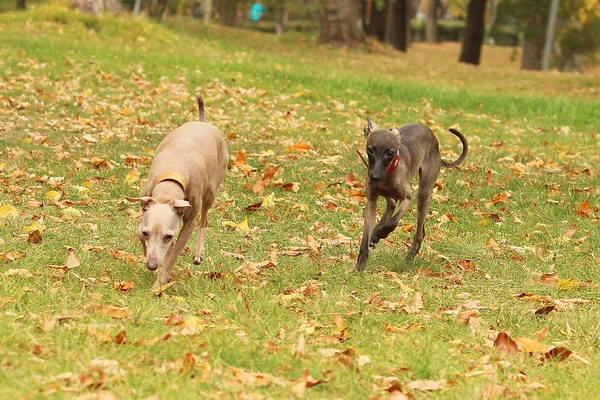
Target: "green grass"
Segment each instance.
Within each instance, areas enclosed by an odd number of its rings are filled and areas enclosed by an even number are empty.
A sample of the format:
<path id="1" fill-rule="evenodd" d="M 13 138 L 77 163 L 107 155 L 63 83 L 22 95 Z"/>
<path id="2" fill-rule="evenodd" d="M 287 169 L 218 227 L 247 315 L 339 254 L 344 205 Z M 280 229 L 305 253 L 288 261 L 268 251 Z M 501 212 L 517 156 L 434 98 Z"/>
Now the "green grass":
<path id="1" fill-rule="evenodd" d="M 18 215 L 0 219 L 0 253 L 19 252 L 25 257 L 0 263 L 0 393 L 3 398 L 79 396 L 106 390 L 121 398 L 144 398 L 158 393 L 165 398 L 290 398 L 305 370 L 322 383 L 306 389 L 305 398 L 387 398 L 379 376 L 397 378 L 403 390 L 417 398 L 478 398 L 493 383 L 534 399 L 593 398 L 600 395 L 598 305 L 600 188 L 597 183 L 600 115 L 597 73 L 570 75 L 519 72 L 507 49 L 486 47 L 481 68 L 458 65 L 456 45 L 415 45 L 406 56 L 372 43 L 357 50 L 315 46 L 309 36 L 293 32 L 280 38 L 256 32 L 199 25 L 198 20 L 172 19 L 165 27 L 142 19 L 84 16 L 54 5 L 0 15 L 0 182 L 0 206 L 15 206 Z M 141 263 L 134 206 L 122 199 L 139 194 L 150 163 L 144 160 L 172 128 L 196 117 L 194 92 L 204 94 L 208 120 L 225 132 L 232 161 L 243 148 L 249 165 L 257 169 L 247 176 L 233 165 L 210 213 L 206 261 L 193 267 L 189 251 L 181 256 L 175 272 L 175 284 L 160 299 L 148 291 L 155 277 Z M 434 200 L 427 228 L 428 237 L 414 262 L 404 261 L 416 212 L 407 213 L 398 230 L 372 252 L 365 274 L 349 274 L 356 259 L 362 227 L 363 195 L 347 173 L 361 181 L 365 170 L 353 151 L 365 147 L 361 129 L 367 115 L 386 127 L 415 121 L 429 124 L 438 136 L 444 157 L 454 159 L 461 148 L 446 128 L 456 125 L 469 139 L 470 155 L 463 166 L 440 173 L 438 193 L 449 201 Z M 590 366 L 574 358 L 540 364 L 537 355 L 501 355 L 491 346 L 499 331 L 532 339 L 543 327 L 550 330 L 543 343 L 566 347 L 590 362 Z M 275 207 L 250 213 L 244 208 L 262 199 L 250 189 L 273 166 L 281 166 L 274 180 L 299 185 L 298 193 L 269 185 L 263 196 L 274 195 Z M 560 300 L 578 298 L 591 301 L 538 318 L 531 312 L 552 301 L 527 301 L 516 297 L 525 292 Z M 183 325 L 169 326 L 164 322 L 170 314 L 200 319 L 197 333 L 181 335 Z M 409 382 L 421 379 L 448 380 L 447 389 L 429 392 L 407 389 Z M 543 274 L 555 270 L 561 279 L 573 278 L 580 284 L 572 289 L 538 283 Z M 65 264 L 68 246 L 74 247 L 81 264 L 67 273 L 46 266 Z M 41 244 L 29 244 L 25 230 L 36 219 L 45 225 Z M 470 327 L 457 322 L 471 300 L 477 301 L 477 324 Z M 252 232 L 244 233 L 222 227 L 225 220 L 238 223 L 247 217 Z M 112 319 L 97 306 L 127 308 L 126 318 Z M 425 308 L 412 313 L 401 309 L 422 292 Z M 124 374 L 114 374 L 109 366 L 94 367 L 98 359 L 115 360 Z M 126 293 L 113 288 L 113 282 L 133 282 L 137 285 Z M 7 276 L 8 269 L 29 269 L 32 277 Z M 456 264 L 467 258 L 475 263 L 475 271 L 459 269 Z M 297 142 L 311 143 L 312 151 L 289 150 Z M 277 253 L 277 265 L 250 267 L 269 258 Z M 590 202 L 589 219 L 576 213 L 584 202 Z M 282 379 L 257 376 L 255 382 L 235 368 Z M 120 345 L 111 339 L 126 330 L 128 342 Z M 490 204 L 495 195 L 511 192 L 507 201 Z M 414 326 L 415 330 L 392 332 L 385 326 Z M 45 198 L 51 189 L 63 195 L 56 203 Z M 131 261 L 114 257 L 117 248 L 134 257 Z M 347 331 L 336 328 L 335 314 L 343 318 Z M 92 156 L 106 161 L 107 168 L 93 166 Z M 140 180 L 127 183 L 130 171 L 139 172 Z M 314 237 L 319 249 L 306 249 Z M 178 333 L 168 340 L 158 340 L 169 332 Z M 97 253 L 84 246 L 99 246 Z"/>

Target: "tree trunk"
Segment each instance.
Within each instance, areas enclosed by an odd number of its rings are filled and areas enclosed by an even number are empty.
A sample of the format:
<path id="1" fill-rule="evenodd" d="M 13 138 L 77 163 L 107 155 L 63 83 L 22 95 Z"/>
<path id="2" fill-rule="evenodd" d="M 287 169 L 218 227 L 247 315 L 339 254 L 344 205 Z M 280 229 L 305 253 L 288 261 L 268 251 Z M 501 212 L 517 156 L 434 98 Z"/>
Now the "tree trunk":
<path id="1" fill-rule="evenodd" d="M 429 0 L 428 7 L 426 23 L 426 42 L 436 43 L 438 40 L 438 25 L 437 20 L 438 0 Z"/>
<path id="2" fill-rule="evenodd" d="M 203 22 L 208 25 L 211 21 L 212 12 L 213 8 L 212 0 L 204 0 L 204 9 Z"/>
<path id="3" fill-rule="evenodd" d="M 363 23 L 365 34 L 370 35 L 376 36 L 379 40 L 383 42 L 385 38 L 385 29 L 386 23 L 387 7 L 385 4 L 380 8 L 377 7 L 377 3 L 372 2 L 371 6 L 370 11 L 365 7 L 365 12 L 363 16 Z"/>
<path id="4" fill-rule="evenodd" d="M 468 8 L 467 19 L 459 62 L 470 63 L 468 64 L 479 65 L 481 54 L 481 50 L 483 42 L 485 26 L 485 14 L 486 0 L 471 0 Z"/>
<path id="5" fill-rule="evenodd" d="M 17 0 L 16 4 L 17 8 L 17 9 L 22 10 L 26 9 L 26 0 Z"/>
<path id="6" fill-rule="evenodd" d="M 385 43 L 391 44 L 395 48 L 403 52 L 406 52 L 409 44 L 409 19 L 408 0 L 388 0 L 386 17 L 385 34 Z"/>
<path id="7" fill-rule="evenodd" d="M 215 8 L 220 17 L 220 24 L 228 26 L 234 26 L 235 22 L 236 7 L 238 2 L 237 0 L 221 0 L 216 3 Z"/>
<path id="8" fill-rule="evenodd" d="M 522 58 L 521 69 L 530 70 L 541 70 L 542 66 L 542 59 L 544 40 L 545 31 L 544 16 L 537 14 L 532 14 L 528 20 L 528 29 L 525 34 L 523 46 L 523 54 Z"/>
<path id="9" fill-rule="evenodd" d="M 322 16 L 321 20 L 319 42 L 324 43 L 337 43 L 351 46 L 363 40 L 363 34 L 357 23 L 359 20 L 359 7 L 356 0 L 321 0 L 322 8 Z"/>
<path id="10" fill-rule="evenodd" d="M 276 27 L 275 25 L 276 31 L 276 35 L 281 35 L 284 33 L 285 25 L 287 19 L 288 9 L 287 11 L 287 6 L 285 4 L 280 6 L 275 10 L 275 17 Z"/>
<path id="11" fill-rule="evenodd" d="M 168 6 L 169 0 L 161 0 L 161 5 L 160 18 L 161 22 L 162 22 L 166 21 L 168 13 Z"/>

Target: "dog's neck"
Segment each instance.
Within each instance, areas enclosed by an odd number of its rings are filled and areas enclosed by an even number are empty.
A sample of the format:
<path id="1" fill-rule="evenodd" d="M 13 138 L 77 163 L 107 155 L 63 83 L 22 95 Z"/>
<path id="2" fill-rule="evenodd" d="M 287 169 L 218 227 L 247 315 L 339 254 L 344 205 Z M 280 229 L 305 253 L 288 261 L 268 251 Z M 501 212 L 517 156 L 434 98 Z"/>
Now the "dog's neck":
<path id="1" fill-rule="evenodd" d="M 178 200 L 185 200 L 185 193 L 180 183 L 170 180 L 165 180 L 158 183 L 154 188 L 152 192 L 152 198 L 168 198 Z"/>

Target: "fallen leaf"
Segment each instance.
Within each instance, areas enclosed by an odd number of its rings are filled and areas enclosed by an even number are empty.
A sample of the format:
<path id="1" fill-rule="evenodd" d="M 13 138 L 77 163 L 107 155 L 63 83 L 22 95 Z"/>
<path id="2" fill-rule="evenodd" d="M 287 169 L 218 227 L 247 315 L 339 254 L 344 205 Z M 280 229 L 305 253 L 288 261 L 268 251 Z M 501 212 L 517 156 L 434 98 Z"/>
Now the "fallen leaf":
<path id="1" fill-rule="evenodd" d="M 556 286 L 557 290 L 562 291 L 572 290 L 577 288 L 580 286 L 580 282 L 573 278 L 567 278 L 565 279 L 560 279 L 556 282 Z"/>
<path id="2" fill-rule="evenodd" d="M 519 350 L 517 343 L 505 332 L 501 331 L 498 335 L 493 344 L 500 354 L 517 354 Z"/>
<path id="3" fill-rule="evenodd" d="M 167 319 L 166 324 L 168 326 L 175 326 L 180 325 L 185 323 L 185 322 L 184 318 L 178 315 L 172 313 Z"/>
<path id="4" fill-rule="evenodd" d="M 34 244 L 38 244 L 42 242 L 43 240 L 43 238 L 41 233 L 39 230 L 35 230 L 35 231 L 30 232 L 28 236 L 28 243 Z"/>
<path id="5" fill-rule="evenodd" d="M 152 288 L 151 287 L 150 292 L 158 296 L 162 295 L 165 291 L 176 283 L 176 281 L 170 281 L 172 282 L 168 282 L 156 288 Z"/>
<path id="6" fill-rule="evenodd" d="M 560 362 L 566 360 L 572 353 L 573 352 L 563 347 L 555 347 L 545 353 L 541 359 L 543 361 L 550 361 L 548 360 Z"/>
<path id="7" fill-rule="evenodd" d="M 120 345 L 126 344 L 127 340 L 127 334 L 125 330 L 124 330 L 120 332 L 115 336 L 115 342 Z"/>
<path id="8" fill-rule="evenodd" d="M 535 340 L 521 337 L 513 340 L 518 344 L 520 350 L 526 353 L 547 352 L 555 346 L 553 346 L 544 344 Z"/>
<path id="9" fill-rule="evenodd" d="M 34 275 L 30 270 L 21 268 L 15 269 L 12 269 L 12 268 L 2 273 L 2 276 L 11 276 L 25 278 L 34 277 Z"/>
<path id="10" fill-rule="evenodd" d="M 247 233 L 251 231 L 248 221 L 248 217 L 247 218 L 246 216 L 244 220 L 237 224 L 231 221 L 226 221 L 222 222 L 223 226 L 230 227 L 240 231 L 244 233 Z"/>
<path id="11" fill-rule="evenodd" d="M 10 217 L 14 217 L 18 216 L 18 212 L 16 208 L 14 206 L 8 205 L 3 205 L 5 206 L 0 206 L 0 219 L 5 219 Z"/>
<path id="12" fill-rule="evenodd" d="M 536 315 L 540 316 L 549 314 L 552 311 L 557 307 L 554 305 L 549 305 L 536 310 L 534 313 L 534 315 Z"/>
<path id="13" fill-rule="evenodd" d="M 409 382 L 405 387 L 409 390 L 433 391 L 443 390 L 447 388 L 447 384 L 448 384 L 447 380 L 443 379 L 438 381 L 430 380 L 416 380 Z"/>
<path id="14" fill-rule="evenodd" d="M 119 282 L 113 282 L 113 288 L 118 291 L 123 292 L 127 292 L 135 288 L 136 284 L 135 282 L 131 281 L 123 281 Z"/>

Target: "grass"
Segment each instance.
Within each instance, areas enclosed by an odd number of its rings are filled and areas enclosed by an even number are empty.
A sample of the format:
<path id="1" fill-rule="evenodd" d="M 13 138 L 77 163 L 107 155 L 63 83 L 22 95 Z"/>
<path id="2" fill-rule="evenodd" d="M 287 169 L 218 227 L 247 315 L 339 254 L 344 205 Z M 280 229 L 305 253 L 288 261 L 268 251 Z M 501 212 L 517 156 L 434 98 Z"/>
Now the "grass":
<path id="1" fill-rule="evenodd" d="M 141 19 L 108 17 L 92 18 L 53 5 L 0 15 L 0 140 L 2 144 L 0 206 L 13 206 L 17 214 L 0 219 L 0 254 L 24 257 L 0 263 L 0 392 L 3 398 L 84 396 L 110 391 L 120 398 L 144 398 L 157 394 L 167 398 L 290 398 L 388 398 L 381 376 L 397 379 L 404 392 L 416 398 L 480 398 L 497 385 L 508 394 L 544 399 L 597 397 L 600 393 L 598 295 L 600 189 L 596 180 L 599 147 L 598 74 L 569 75 L 521 72 L 509 49 L 485 47 L 479 69 L 457 64 L 458 46 L 416 44 L 406 56 L 372 43 L 357 50 L 315 46 L 309 37 L 294 32 L 280 38 L 255 32 L 200 25 L 194 20 L 172 19 L 166 27 Z M 143 266 L 135 233 L 137 207 L 122 199 L 139 194 L 153 149 L 172 128 L 196 117 L 193 95 L 197 91 L 204 93 L 209 121 L 220 127 L 227 137 L 232 166 L 210 215 L 206 262 L 192 267 L 190 252 L 181 256 L 172 285 L 160 299 L 148 291 L 155 277 Z M 363 148 L 362 126 L 367 115 L 386 127 L 415 121 L 429 124 L 438 136 L 444 157 L 452 160 L 461 149 L 447 128 L 455 125 L 467 136 L 472 151 L 462 167 L 442 172 L 427 228 L 428 238 L 415 262 L 404 261 L 416 212 L 406 215 L 397 231 L 373 251 L 365 274 L 348 274 L 355 262 L 362 226 L 362 167 L 353 150 Z M 502 355 L 491 345 L 500 331 L 531 339 L 546 327 L 549 333 L 539 341 L 573 350 L 590 365 L 571 357 L 564 361 L 538 362 L 539 354 Z M 261 197 L 251 190 L 264 172 L 279 165 L 274 182 L 297 184 L 297 193 L 270 184 Z M 446 381 L 443 391 L 422 391 L 409 389 L 416 380 Z M 47 267 L 66 264 L 68 246 L 73 248 L 81 263 L 68 271 Z M 27 228 L 36 220 L 43 239 L 39 244 L 29 243 Z M 273 209 L 244 210 L 267 195 L 274 199 Z M 248 217 L 250 232 L 224 228 L 223 221 L 239 223 Z M 248 175 L 233 162 L 241 149 L 247 151 Z M 559 307 L 545 316 L 533 316 L 533 311 L 551 303 Z M 458 316 L 473 309 L 469 325 L 461 324 Z M 590 302 L 571 306 L 556 299 L 582 299 Z M 422 293 L 424 308 L 407 309 Z M 171 314 L 181 317 L 182 325 L 165 324 Z M 304 370 L 321 383 L 309 388 Z M 541 278 L 555 270 L 560 282 Z M 516 297 L 522 293 L 538 295 L 531 300 Z M 135 283 L 135 288 L 123 291 L 119 285 Z"/>

